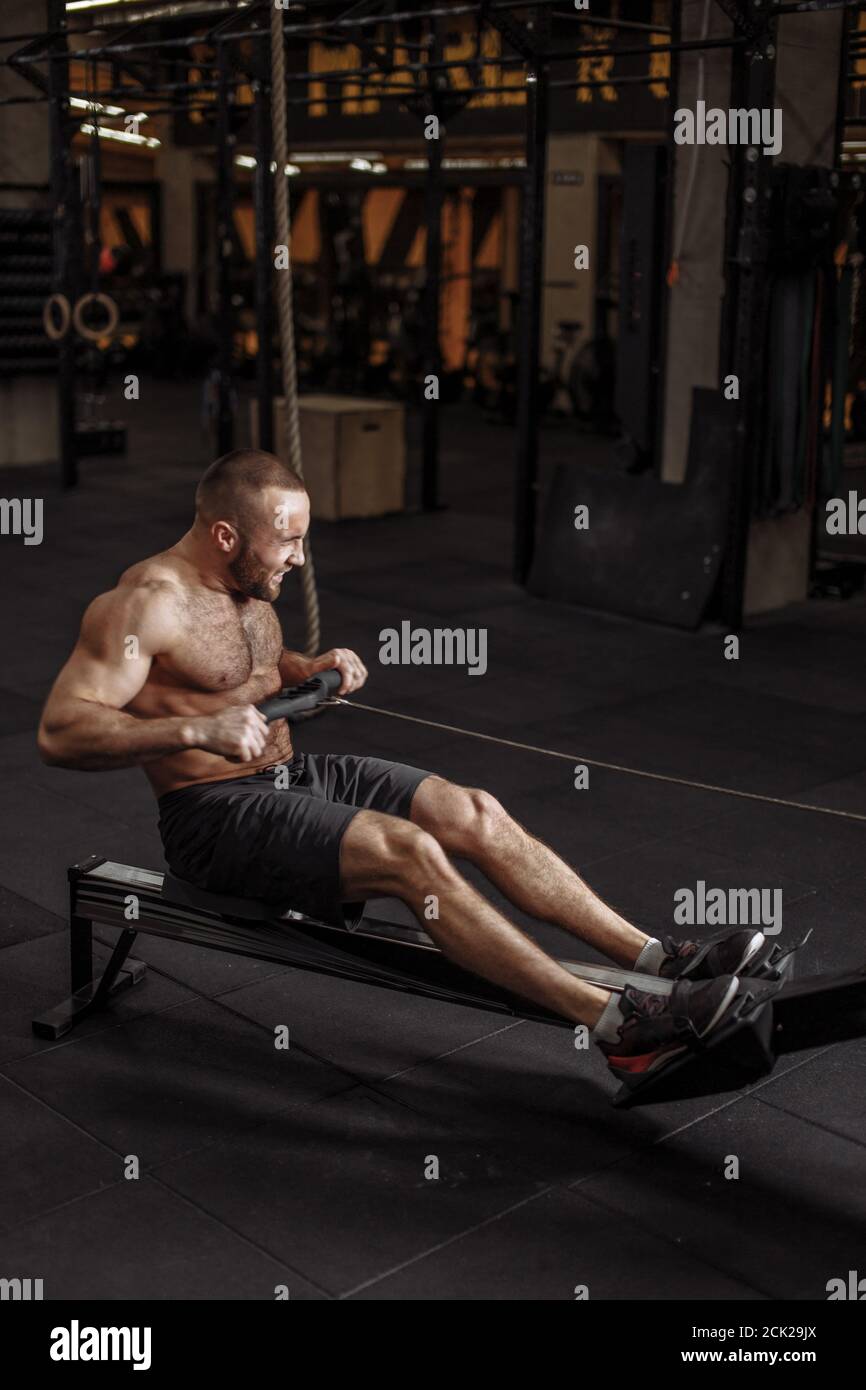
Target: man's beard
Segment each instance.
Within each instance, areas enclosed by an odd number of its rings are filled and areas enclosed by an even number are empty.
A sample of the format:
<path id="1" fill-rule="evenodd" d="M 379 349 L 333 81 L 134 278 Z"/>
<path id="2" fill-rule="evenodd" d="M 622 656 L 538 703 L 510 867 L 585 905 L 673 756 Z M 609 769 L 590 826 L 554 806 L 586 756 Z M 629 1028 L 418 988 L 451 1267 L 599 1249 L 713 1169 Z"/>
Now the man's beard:
<path id="1" fill-rule="evenodd" d="M 248 597 L 271 602 L 278 596 L 280 589 L 279 583 L 271 578 L 269 573 L 254 555 L 250 546 L 243 542 L 237 556 L 229 565 L 229 571 L 234 579 L 241 594 Z"/>

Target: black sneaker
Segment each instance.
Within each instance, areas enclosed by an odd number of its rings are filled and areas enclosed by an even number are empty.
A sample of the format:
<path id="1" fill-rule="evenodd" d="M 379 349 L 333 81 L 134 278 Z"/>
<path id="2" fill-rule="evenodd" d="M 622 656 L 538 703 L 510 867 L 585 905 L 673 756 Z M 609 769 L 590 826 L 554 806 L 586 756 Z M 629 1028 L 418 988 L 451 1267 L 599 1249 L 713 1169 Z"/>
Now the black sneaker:
<path id="1" fill-rule="evenodd" d="M 663 978 L 701 980 L 711 979 L 722 975 L 748 973 L 748 967 L 765 945 L 765 937 L 760 930 L 742 929 L 728 933 L 718 933 L 702 942 L 690 940 L 677 941 L 668 936 L 661 938 L 666 957 L 658 973 Z"/>
<path id="2" fill-rule="evenodd" d="M 737 976 L 727 975 L 708 981 L 677 981 L 670 995 L 649 994 L 634 988 L 627 989 L 621 997 L 620 1005 L 624 1018 L 615 1043 L 598 1042 L 613 1072 L 622 1081 L 631 1082 L 661 1069 L 700 1040 L 705 1038 L 724 1021 L 738 994 L 739 982 Z"/>

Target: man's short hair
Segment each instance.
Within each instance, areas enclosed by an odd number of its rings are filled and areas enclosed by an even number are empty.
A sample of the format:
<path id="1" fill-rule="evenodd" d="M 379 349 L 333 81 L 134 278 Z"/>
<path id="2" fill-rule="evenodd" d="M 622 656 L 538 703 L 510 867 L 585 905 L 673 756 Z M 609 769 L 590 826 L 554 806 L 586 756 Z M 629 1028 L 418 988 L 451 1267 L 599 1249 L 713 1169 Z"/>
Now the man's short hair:
<path id="1" fill-rule="evenodd" d="M 299 474 L 275 455 L 256 449 L 238 449 L 226 453 L 208 467 L 198 485 L 195 498 L 197 516 L 208 524 L 221 520 L 230 522 L 247 535 L 262 519 L 260 500 L 266 488 L 276 488 L 303 494 L 306 488 Z"/>

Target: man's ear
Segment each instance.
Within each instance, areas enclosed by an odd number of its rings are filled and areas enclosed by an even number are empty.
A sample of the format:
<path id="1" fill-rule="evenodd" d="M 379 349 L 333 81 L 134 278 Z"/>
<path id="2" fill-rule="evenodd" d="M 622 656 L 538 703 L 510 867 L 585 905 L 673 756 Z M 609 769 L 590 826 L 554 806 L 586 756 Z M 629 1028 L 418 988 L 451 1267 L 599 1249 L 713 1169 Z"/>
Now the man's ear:
<path id="1" fill-rule="evenodd" d="M 230 554 L 238 542 L 238 534 L 233 524 L 223 521 L 218 521 L 211 526 L 211 535 L 218 549 L 225 554 Z"/>

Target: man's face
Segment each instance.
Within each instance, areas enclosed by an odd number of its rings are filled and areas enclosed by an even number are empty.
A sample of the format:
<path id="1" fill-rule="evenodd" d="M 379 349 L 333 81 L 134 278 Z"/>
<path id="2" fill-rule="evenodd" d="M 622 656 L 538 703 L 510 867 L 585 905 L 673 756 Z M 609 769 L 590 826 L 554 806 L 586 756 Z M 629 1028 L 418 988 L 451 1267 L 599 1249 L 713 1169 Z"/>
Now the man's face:
<path id="1" fill-rule="evenodd" d="M 273 603 L 279 596 L 284 575 L 297 565 L 304 564 L 303 544 L 309 525 L 310 511 L 307 493 L 286 492 L 280 489 L 268 489 L 263 500 L 261 518 L 250 535 L 240 537 L 238 553 L 228 566 L 239 591 L 245 596 Z"/>

